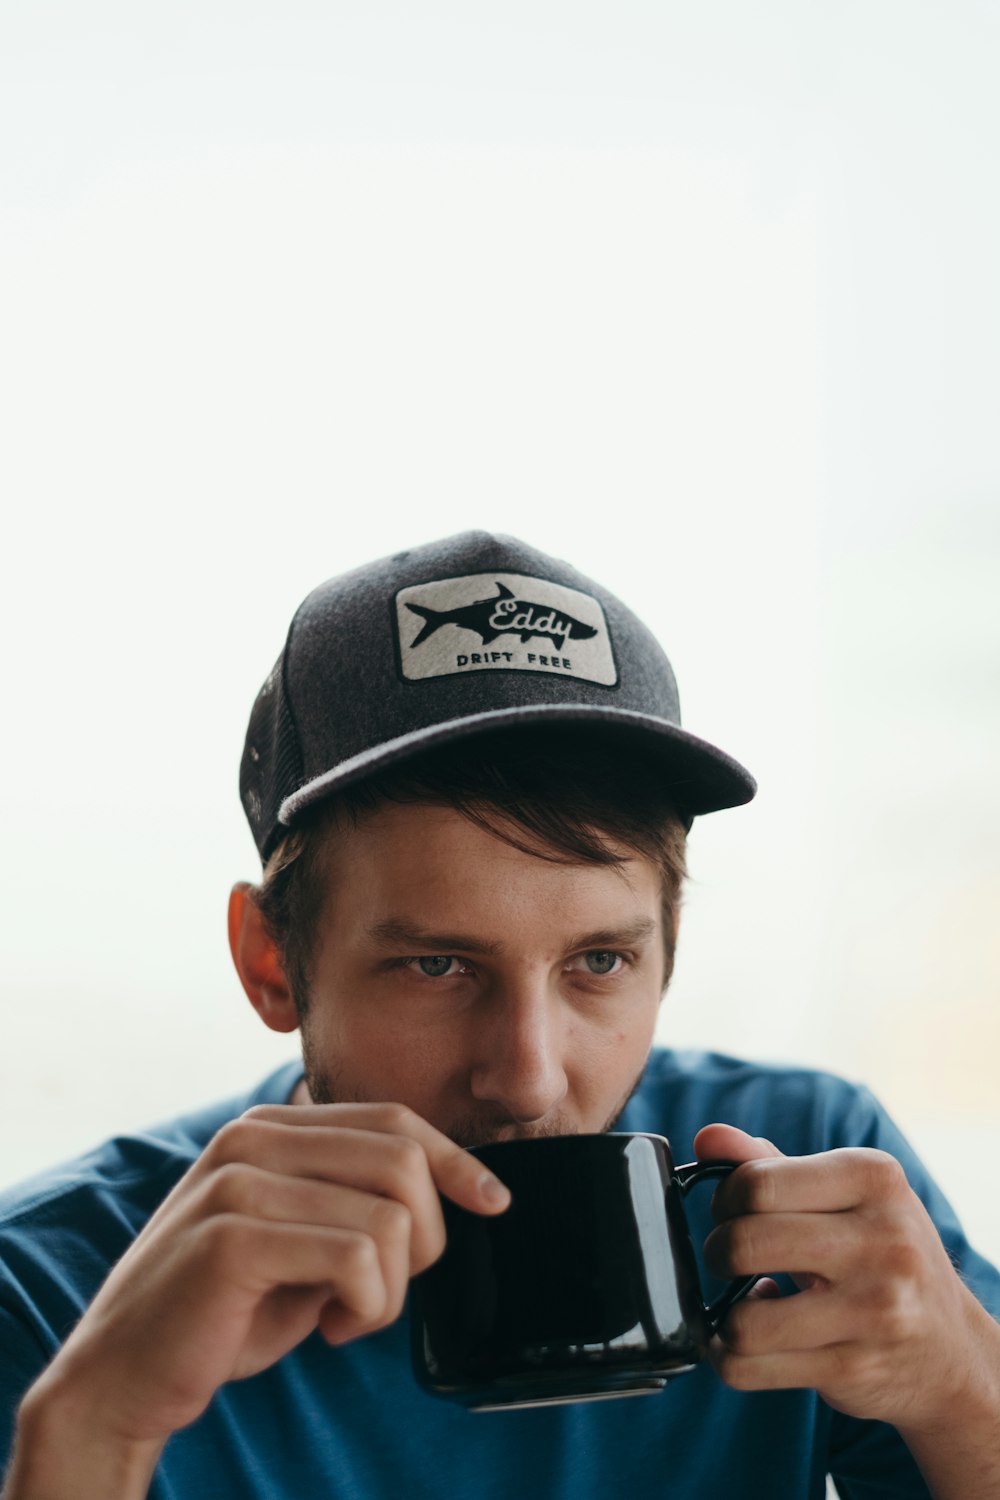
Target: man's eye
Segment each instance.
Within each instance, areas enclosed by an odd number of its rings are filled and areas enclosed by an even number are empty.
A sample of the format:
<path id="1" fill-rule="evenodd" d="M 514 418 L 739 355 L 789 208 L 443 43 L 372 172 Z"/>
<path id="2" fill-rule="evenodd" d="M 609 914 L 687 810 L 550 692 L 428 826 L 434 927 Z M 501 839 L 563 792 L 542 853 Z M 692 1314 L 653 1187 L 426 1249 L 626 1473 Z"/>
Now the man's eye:
<path id="1" fill-rule="evenodd" d="M 455 961 L 449 956 L 440 955 L 420 957 L 416 960 L 422 972 L 428 977 L 435 978 L 447 976 L 451 964 Z"/>
<path id="2" fill-rule="evenodd" d="M 584 955 L 586 964 L 591 973 L 598 975 L 606 975 L 616 972 L 617 968 L 622 962 L 622 955 L 610 950 L 595 950 Z"/>

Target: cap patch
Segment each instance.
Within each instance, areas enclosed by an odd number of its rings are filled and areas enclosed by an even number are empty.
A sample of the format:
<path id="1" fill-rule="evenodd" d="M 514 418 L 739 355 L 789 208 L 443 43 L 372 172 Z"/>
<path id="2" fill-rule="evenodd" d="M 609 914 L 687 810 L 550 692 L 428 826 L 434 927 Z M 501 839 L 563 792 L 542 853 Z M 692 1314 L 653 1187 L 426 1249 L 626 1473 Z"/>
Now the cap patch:
<path id="1" fill-rule="evenodd" d="M 606 620 L 600 603 L 592 596 L 538 577 L 500 572 L 487 572 L 433 581 L 401 589 L 395 597 L 394 617 L 403 677 L 414 681 L 487 670 L 541 672 L 611 686 L 617 684 L 617 670 Z"/>

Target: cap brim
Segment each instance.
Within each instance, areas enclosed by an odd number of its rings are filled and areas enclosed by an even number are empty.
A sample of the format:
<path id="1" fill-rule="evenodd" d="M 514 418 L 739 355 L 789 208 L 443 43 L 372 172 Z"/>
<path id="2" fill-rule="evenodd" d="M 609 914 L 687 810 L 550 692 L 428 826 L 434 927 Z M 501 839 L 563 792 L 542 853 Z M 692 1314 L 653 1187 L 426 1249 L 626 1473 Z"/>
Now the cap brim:
<path id="1" fill-rule="evenodd" d="M 666 788 L 674 789 L 678 811 L 694 816 L 744 804 L 753 799 L 758 785 L 748 771 L 721 750 L 665 720 L 627 710 L 580 704 L 563 704 L 506 708 L 458 718 L 410 732 L 351 758 L 303 784 L 280 804 L 279 822 L 288 828 L 306 808 L 347 786 L 427 749 L 495 731 L 547 724 L 577 724 L 595 729 L 606 726 L 623 749 L 631 743 L 662 760 Z"/>

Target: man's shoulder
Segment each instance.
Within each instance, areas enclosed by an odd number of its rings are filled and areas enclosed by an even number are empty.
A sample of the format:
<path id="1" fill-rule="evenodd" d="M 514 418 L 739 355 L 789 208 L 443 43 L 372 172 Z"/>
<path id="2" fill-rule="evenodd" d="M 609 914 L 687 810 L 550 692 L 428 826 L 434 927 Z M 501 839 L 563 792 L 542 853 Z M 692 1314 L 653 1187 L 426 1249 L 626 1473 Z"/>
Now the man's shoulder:
<path id="1" fill-rule="evenodd" d="M 7 1411 L 40 1372 L 84 1312 L 109 1273 L 175 1185 L 224 1123 L 257 1103 L 286 1101 L 301 1074 L 301 1064 L 289 1064 L 268 1076 L 256 1089 L 214 1105 L 187 1113 L 159 1125 L 115 1137 L 77 1157 L 0 1191 L 0 1347 L 0 1411 Z M 5 1457 L 0 1433 L 0 1469 Z"/>
<path id="2" fill-rule="evenodd" d="M 151 1212 L 204 1149 L 216 1132 L 226 1123 L 257 1103 L 285 1101 L 301 1075 L 301 1064 L 289 1063 L 271 1073 L 252 1091 L 188 1112 L 150 1127 L 114 1136 L 75 1158 L 68 1160 L 0 1190 L 0 1239 L 43 1225 L 52 1230 L 61 1220 L 78 1225 L 81 1217 L 102 1207 L 134 1229 Z"/>
<path id="3" fill-rule="evenodd" d="M 286 1101 L 301 1074 L 301 1065 L 289 1064 L 271 1074 L 254 1090 L 152 1127 L 114 1137 L 82 1155 L 0 1191 L 0 1338 L 13 1367 L 18 1364 L 22 1390 L 51 1356 L 145 1224 L 216 1133 L 227 1122 L 255 1104 Z"/>
<path id="4" fill-rule="evenodd" d="M 711 1050 L 674 1048 L 654 1045 L 649 1055 L 640 1087 L 659 1082 L 691 1081 L 725 1089 L 746 1087 L 765 1083 L 784 1088 L 802 1086 L 855 1090 L 860 1086 L 838 1074 L 821 1068 L 784 1061 L 743 1057 Z"/>
<path id="5" fill-rule="evenodd" d="M 819 1068 L 742 1058 L 710 1051 L 655 1048 L 651 1053 L 640 1084 L 622 1120 L 622 1128 L 635 1130 L 660 1129 L 671 1137 L 678 1153 L 689 1153 L 694 1134 L 705 1124 L 719 1121 L 737 1126 L 753 1135 L 766 1136 L 788 1154 L 818 1151 L 848 1144 L 865 1144 L 881 1111 L 866 1087 Z"/>

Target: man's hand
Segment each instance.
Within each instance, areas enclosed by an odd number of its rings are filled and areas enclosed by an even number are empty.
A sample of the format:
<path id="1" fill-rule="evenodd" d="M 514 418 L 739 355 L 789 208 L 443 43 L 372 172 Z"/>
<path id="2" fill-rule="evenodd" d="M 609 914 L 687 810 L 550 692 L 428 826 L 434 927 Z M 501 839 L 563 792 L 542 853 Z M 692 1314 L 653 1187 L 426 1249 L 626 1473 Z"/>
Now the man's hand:
<path id="1" fill-rule="evenodd" d="M 269 1367 L 316 1329 L 333 1345 L 386 1326 L 400 1314 L 410 1277 L 434 1262 L 446 1244 L 439 1192 L 471 1211 L 487 1214 L 504 1210 L 510 1194 L 477 1160 L 403 1106 L 347 1105 L 257 1107 L 224 1127 L 155 1214 L 113 1271 L 67 1342 L 25 1401 L 27 1434 L 46 1429 L 41 1411 L 60 1413 L 112 1453 L 157 1450 L 171 1433 L 197 1419 L 220 1386 Z"/>
<path id="2" fill-rule="evenodd" d="M 897 1426 L 931 1479 L 939 1471 L 934 1454 L 960 1446 L 975 1478 L 965 1495 L 1000 1495 L 1000 1488 L 981 1488 L 986 1468 L 1000 1481 L 995 1465 L 1000 1453 L 1000 1330 L 960 1279 L 931 1220 L 894 1158 L 880 1151 L 856 1147 L 790 1159 L 769 1142 L 722 1124 L 700 1130 L 694 1144 L 699 1159 L 729 1159 L 744 1163 L 716 1190 L 713 1208 L 717 1224 L 705 1243 L 706 1265 L 720 1277 L 787 1271 L 801 1289 L 797 1295 L 779 1299 L 775 1283 L 764 1281 L 728 1313 L 710 1355 L 723 1380 L 739 1390 L 812 1387 L 834 1408 L 857 1417 L 882 1420 Z M 933 1490 L 938 1496 L 954 1492 L 946 1482 Z M 983 1446 L 978 1467 L 975 1455 L 980 1433 Z"/>

